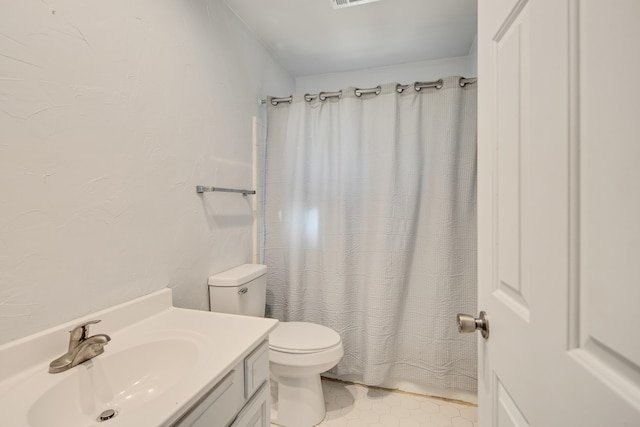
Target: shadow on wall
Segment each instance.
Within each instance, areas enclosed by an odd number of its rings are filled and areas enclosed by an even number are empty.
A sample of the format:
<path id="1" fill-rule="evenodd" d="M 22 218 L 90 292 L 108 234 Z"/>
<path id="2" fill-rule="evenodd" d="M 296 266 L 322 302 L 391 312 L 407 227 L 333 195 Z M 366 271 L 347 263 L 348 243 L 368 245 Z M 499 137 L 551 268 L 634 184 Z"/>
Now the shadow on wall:
<path id="1" fill-rule="evenodd" d="M 257 197 L 254 195 L 243 196 L 242 194 L 230 193 L 204 193 L 200 195 L 204 214 L 210 231 L 222 229 L 252 227 L 253 225 L 253 218 L 252 197 Z"/>

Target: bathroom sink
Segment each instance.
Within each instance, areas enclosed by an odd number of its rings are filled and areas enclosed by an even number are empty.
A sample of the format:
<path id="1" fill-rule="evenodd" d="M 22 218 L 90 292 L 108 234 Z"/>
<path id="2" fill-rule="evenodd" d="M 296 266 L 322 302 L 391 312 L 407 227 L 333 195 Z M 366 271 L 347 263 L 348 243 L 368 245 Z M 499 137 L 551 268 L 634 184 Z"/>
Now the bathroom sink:
<path id="1" fill-rule="evenodd" d="M 114 422 L 117 417 L 125 417 L 148 402 L 171 390 L 180 380 L 186 378 L 196 365 L 199 349 L 196 343 L 187 340 L 174 338 L 152 341 L 110 354 L 105 353 L 104 357 L 97 357 L 74 368 L 61 380 L 44 392 L 29 409 L 27 417 L 30 425 L 34 427 L 57 427 L 84 426 L 96 423 L 98 416 L 105 411 L 111 409 L 118 413 L 112 418 Z"/>
<path id="2" fill-rule="evenodd" d="M 255 344 L 264 341 L 277 324 L 275 320 L 183 309 L 172 307 L 171 289 L 165 289 L 69 322 L 4 345 L 0 349 L 0 425 L 15 427 L 170 427 L 187 415 L 249 352 Z M 103 353 L 60 373 L 49 373 L 49 363 L 67 351 L 70 338 L 69 331 L 84 323 L 101 319 L 99 324 L 92 324 L 90 334 L 107 334 L 111 337 Z M 107 421 L 97 421 L 102 412 L 113 410 L 118 413 Z"/>

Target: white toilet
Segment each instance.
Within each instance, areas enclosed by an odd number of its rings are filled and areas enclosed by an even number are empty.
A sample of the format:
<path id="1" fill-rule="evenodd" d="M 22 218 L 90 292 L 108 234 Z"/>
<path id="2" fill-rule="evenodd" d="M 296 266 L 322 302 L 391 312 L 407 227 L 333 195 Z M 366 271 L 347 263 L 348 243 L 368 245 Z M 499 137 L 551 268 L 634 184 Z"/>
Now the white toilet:
<path id="1" fill-rule="evenodd" d="M 336 365 L 343 355 L 343 347 L 339 334 L 330 328 L 320 325 L 304 322 L 280 322 L 278 326 L 269 336 L 270 350 L 269 354 L 271 378 L 277 385 L 276 394 L 272 396 L 276 407 L 271 416 L 272 423 L 287 427 L 310 427 L 318 424 L 325 418 L 325 407 L 320 378 L 320 374 Z M 257 264 L 245 264 L 209 277 L 208 279 L 211 311 L 264 317 L 266 298 L 266 266 Z"/>

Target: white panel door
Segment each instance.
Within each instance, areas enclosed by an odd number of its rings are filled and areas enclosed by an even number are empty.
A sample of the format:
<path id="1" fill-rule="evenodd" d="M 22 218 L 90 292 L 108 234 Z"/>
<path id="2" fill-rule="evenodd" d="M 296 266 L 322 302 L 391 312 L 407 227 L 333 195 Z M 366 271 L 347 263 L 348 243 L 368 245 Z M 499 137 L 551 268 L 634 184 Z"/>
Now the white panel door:
<path id="1" fill-rule="evenodd" d="M 640 63 L 640 0 L 492 0 L 479 2 L 479 119 L 478 164 L 479 308 L 489 314 L 490 338 L 479 340 L 479 427 L 527 426 L 542 427 L 565 426 L 587 427 L 640 426 L 640 330 L 635 312 L 640 308 Z"/>

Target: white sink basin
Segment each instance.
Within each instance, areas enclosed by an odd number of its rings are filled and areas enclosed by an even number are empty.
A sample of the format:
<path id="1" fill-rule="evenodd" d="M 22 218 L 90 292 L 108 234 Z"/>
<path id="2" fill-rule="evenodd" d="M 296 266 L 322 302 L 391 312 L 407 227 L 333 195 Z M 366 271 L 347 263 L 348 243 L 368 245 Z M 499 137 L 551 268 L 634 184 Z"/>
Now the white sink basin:
<path id="1" fill-rule="evenodd" d="M 186 378 L 196 365 L 199 349 L 195 343 L 182 339 L 164 339 L 149 342 L 126 349 L 113 354 L 105 354 L 71 369 L 65 377 L 43 393 L 29 409 L 27 417 L 30 425 L 34 427 L 46 427 L 84 425 L 90 425 L 96 422 L 98 416 L 107 409 L 115 409 L 117 416 L 124 416 L 170 390 L 182 379 Z"/>
<path id="2" fill-rule="evenodd" d="M 254 345 L 265 340 L 277 324 L 276 320 L 172 308 L 171 291 L 166 289 L 4 345 L 0 349 L 0 425 L 15 427 L 169 427 L 177 421 L 246 356 Z M 103 353 L 86 362 L 61 373 L 48 374 L 48 363 L 66 351 L 70 329 L 91 319 L 102 319 L 99 324 L 91 326 L 89 334 L 107 333 L 111 338 Z M 97 418 L 104 410 L 117 410 L 117 415 L 106 421 L 99 422 Z"/>

